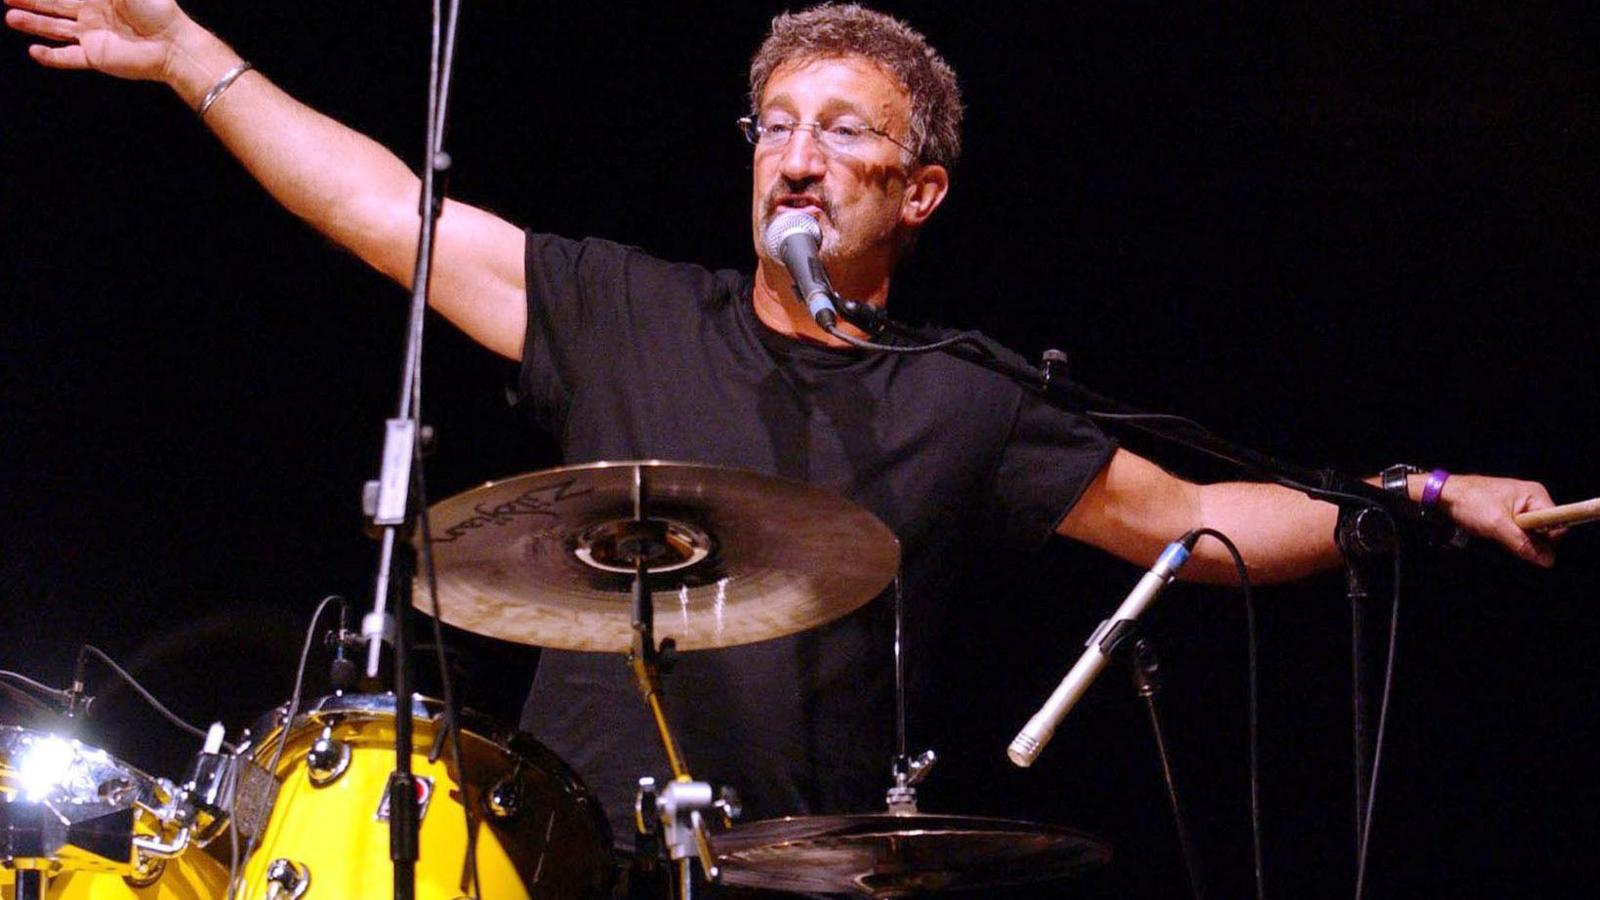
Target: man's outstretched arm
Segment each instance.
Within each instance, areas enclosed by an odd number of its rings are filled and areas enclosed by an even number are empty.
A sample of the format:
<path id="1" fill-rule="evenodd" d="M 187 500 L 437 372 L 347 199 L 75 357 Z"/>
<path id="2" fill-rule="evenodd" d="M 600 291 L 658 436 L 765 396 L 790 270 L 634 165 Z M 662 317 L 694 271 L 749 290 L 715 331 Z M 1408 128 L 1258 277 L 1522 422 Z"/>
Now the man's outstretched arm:
<path id="1" fill-rule="evenodd" d="M 1332 505 L 1275 485 L 1248 483 L 1192 484 L 1125 450 L 1119 450 L 1056 529 L 1057 533 L 1099 547 L 1138 565 L 1150 565 L 1167 543 L 1194 527 L 1211 527 L 1226 534 L 1239 546 L 1253 582 L 1289 581 L 1337 566 L 1341 559 L 1333 538 L 1337 512 Z M 1544 487 L 1534 482 L 1471 475 L 1454 475 L 1446 481 L 1438 503 L 1460 527 L 1478 537 L 1496 542 L 1521 559 L 1544 566 L 1554 563 L 1550 542 L 1515 525 L 1515 514 L 1554 505 Z M 1187 578 L 1225 584 L 1237 579 L 1230 557 L 1215 541 L 1202 541 L 1182 575 Z M 1420 497 L 1421 479 L 1414 477 L 1410 486 L 1412 499 Z"/>
<path id="2" fill-rule="evenodd" d="M 205 123 L 280 204 L 403 286 L 410 286 L 418 236 L 420 181 L 394 154 L 372 140 L 294 100 L 256 71 L 240 75 L 205 111 Z M 91 69 L 122 78 L 163 82 L 193 109 L 241 59 L 229 46 L 194 22 L 171 0 L 7 0 L 6 25 L 54 43 L 30 45 L 29 56 L 45 66 L 66 69 Z M 482 210 L 450 200 L 439 222 L 430 297 L 433 306 L 478 342 L 505 357 L 520 359 L 525 319 L 522 233 L 515 226 Z"/>

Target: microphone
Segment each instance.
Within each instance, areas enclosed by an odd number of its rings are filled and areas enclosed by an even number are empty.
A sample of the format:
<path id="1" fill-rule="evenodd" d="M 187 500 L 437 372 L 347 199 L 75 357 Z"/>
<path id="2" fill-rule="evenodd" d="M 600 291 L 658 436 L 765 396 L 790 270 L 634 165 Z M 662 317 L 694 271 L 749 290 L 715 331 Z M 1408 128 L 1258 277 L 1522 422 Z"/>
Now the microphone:
<path id="1" fill-rule="evenodd" d="M 1200 533 L 1196 529 L 1187 533 L 1166 547 L 1150 570 L 1140 580 L 1110 619 L 1102 621 L 1086 642 L 1087 648 L 1038 712 L 1031 718 L 1010 744 L 1006 754 L 1018 767 L 1028 767 L 1033 763 L 1060 723 L 1104 667 L 1117 646 L 1132 629 L 1136 620 L 1187 561 Z"/>
<path id="2" fill-rule="evenodd" d="M 86 693 L 85 674 L 87 659 L 87 654 L 80 648 L 74 669 L 73 680 L 69 689 L 65 694 L 65 715 L 69 718 L 75 718 L 87 714 L 95 697 Z"/>
<path id="3" fill-rule="evenodd" d="M 826 330 L 837 324 L 838 312 L 834 302 L 836 296 L 819 256 L 822 229 L 813 217 L 799 210 L 790 210 L 780 214 L 771 221 L 764 232 L 764 240 L 769 253 L 781 260 L 791 275 L 796 296 L 805 304 L 817 324 Z"/>
<path id="4" fill-rule="evenodd" d="M 342 692 L 355 687 L 359 679 L 360 671 L 354 660 L 349 659 L 346 650 L 346 643 L 352 639 L 360 640 L 346 630 L 348 607 L 341 599 L 339 606 L 339 617 L 337 629 L 331 638 L 334 648 L 329 670 L 329 683 L 334 690 Z"/>

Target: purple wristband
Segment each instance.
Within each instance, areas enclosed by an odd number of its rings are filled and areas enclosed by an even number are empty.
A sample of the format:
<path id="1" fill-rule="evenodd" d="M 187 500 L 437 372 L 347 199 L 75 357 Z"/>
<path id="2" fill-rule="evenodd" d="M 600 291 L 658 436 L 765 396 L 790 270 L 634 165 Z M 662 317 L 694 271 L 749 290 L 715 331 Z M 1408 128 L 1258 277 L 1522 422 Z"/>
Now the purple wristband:
<path id="1" fill-rule="evenodd" d="M 1446 480 L 1450 477 L 1450 473 L 1445 470 L 1437 468 L 1429 473 L 1424 483 L 1419 501 L 1421 505 L 1426 507 L 1435 505 L 1439 500 Z"/>

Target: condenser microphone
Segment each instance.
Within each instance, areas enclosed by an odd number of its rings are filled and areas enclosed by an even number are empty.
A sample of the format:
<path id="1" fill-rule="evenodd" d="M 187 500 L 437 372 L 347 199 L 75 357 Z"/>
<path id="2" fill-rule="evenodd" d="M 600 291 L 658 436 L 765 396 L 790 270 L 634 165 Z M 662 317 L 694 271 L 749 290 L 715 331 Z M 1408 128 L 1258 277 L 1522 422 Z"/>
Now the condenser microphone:
<path id="1" fill-rule="evenodd" d="M 821 229 L 816 220 L 804 211 L 789 210 L 773 218 L 763 234 L 769 254 L 781 260 L 791 275 L 796 296 L 804 303 L 819 326 L 827 330 L 836 324 L 838 316 L 835 300 L 836 296 L 820 258 Z"/>
<path id="2" fill-rule="evenodd" d="M 1103 668 L 1116 647 L 1160 591 L 1169 584 L 1186 561 L 1199 537 L 1199 530 L 1194 530 L 1168 545 L 1149 572 L 1145 574 L 1111 618 L 1103 621 L 1086 642 L 1086 649 L 1043 706 L 1020 731 L 1007 750 L 1009 759 L 1020 768 L 1030 766 L 1053 735 L 1055 729 Z"/>

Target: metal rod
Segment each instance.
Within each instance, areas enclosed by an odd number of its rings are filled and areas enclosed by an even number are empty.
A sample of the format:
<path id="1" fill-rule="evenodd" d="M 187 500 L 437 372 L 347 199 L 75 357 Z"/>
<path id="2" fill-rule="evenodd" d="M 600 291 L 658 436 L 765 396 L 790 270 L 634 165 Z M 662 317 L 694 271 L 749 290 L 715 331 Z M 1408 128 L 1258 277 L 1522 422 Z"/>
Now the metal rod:
<path id="1" fill-rule="evenodd" d="M 692 867 L 693 857 L 687 857 L 677 861 L 678 885 L 678 900 L 691 900 L 693 893 L 693 872 Z"/>
<path id="2" fill-rule="evenodd" d="M 16 873 L 15 890 L 14 896 L 15 900 L 43 900 L 46 885 L 43 871 L 36 869 L 18 869 Z"/>
<path id="3" fill-rule="evenodd" d="M 893 581 L 894 599 L 894 654 L 897 727 L 896 744 L 896 769 L 908 766 L 907 745 L 907 695 L 905 683 L 903 638 L 904 608 L 901 573 L 897 572 Z"/>
<path id="4" fill-rule="evenodd" d="M 396 593 L 393 674 L 395 697 L 395 766 L 390 782 L 390 857 L 393 864 L 393 895 L 396 900 L 412 900 L 416 894 L 415 865 L 419 855 L 419 832 L 418 801 L 412 763 L 414 723 L 408 637 L 405 610 L 409 609 L 415 569 L 415 555 L 408 543 L 397 547 L 393 570 L 398 577 L 391 584 Z"/>
<path id="5" fill-rule="evenodd" d="M 654 666 L 642 660 L 636 655 L 631 655 L 629 660 L 655 723 L 675 781 L 687 781 L 691 780 L 666 718 L 662 704 L 658 673 L 654 672 Z"/>
<path id="6" fill-rule="evenodd" d="M 1144 699 L 1176 829 L 1180 852 L 1193 898 L 1201 900 L 1206 896 L 1198 858 L 1177 791 L 1169 754 L 1157 707 L 1156 696 L 1160 689 L 1159 664 L 1154 648 L 1145 638 L 1138 638 L 1127 651 L 1127 659 L 1136 692 Z"/>

